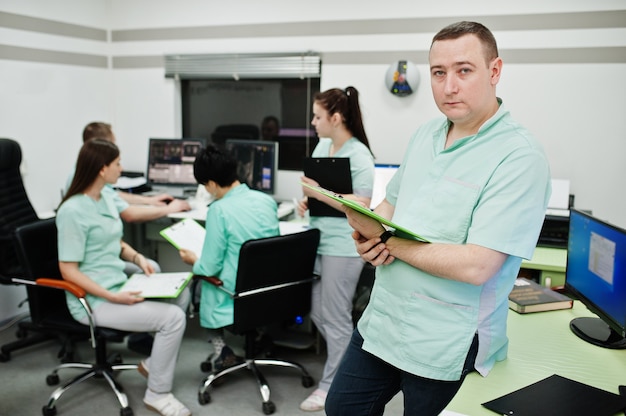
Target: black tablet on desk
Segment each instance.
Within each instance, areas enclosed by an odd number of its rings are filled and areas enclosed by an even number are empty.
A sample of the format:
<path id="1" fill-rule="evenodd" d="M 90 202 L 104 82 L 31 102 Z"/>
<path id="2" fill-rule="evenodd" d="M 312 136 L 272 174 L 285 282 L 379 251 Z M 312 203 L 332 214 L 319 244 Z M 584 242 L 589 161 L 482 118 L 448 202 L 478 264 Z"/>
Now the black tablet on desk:
<path id="1" fill-rule="evenodd" d="M 626 399 L 620 396 L 555 374 L 540 381 L 498 398 L 482 404 L 486 408 L 500 415 L 520 416 L 531 415 L 554 416 L 611 416 L 626 408 Z"/>
<path id="2" fill-rule="evenodd" d="M 352 183 L 349 158 L 335 158 L 331 157 L 325 158 L 317 158 L 311 157 L 304 159 L 303 170 L 305 176 L 317 181 L 320 186 L 324 188 L 340 194 L 349 194 L 353 193 Z M 308 202 L 310 216 L 346 217 L 344 212 L 335 209 L 324 203 L 316 199 L 310 198 Z"/>

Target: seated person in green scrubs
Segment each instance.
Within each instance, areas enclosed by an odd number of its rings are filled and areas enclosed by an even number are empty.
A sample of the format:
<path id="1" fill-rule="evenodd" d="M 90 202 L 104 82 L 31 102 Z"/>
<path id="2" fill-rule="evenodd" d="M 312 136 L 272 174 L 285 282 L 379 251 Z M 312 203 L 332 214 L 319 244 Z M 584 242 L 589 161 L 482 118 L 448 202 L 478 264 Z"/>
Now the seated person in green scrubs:
<path id="1" fill-rule="evenodd" d="M 279 235 L 279 223 L 277 215 L 277 205 L 273 198 L 259 191 L 252 190 L 237 178 L 237 161 L 228 154 L 209 144 L 197 157 L 194 163 L 194 177 L 215 198 L 207 213 L 206 222 L 207 232 L 200 257 L 190 250 L 181 249 L 180 254 L 182 261 L 193 266 L 193 274 L 208 276 L 214 276 L 222 280 L 226 289 L 234 291 L 235 287 L 240 248 L 243 243 L 249 240 Z M 233 301 L 226 293 L 207 282 L 202 281 L 200 300 L 200 324 L 210 330 L 210 341 L 215 349 L 209 358 L 215 372 L 240 361 L 231 348 L 224 343 L 223 328 L 233 323 Z"/>
<path id="2" fill-rule="evenodd" d="M 58 232 L 58 251 L 59 267 L 64 279 L 85 289 L 96 322 L 101 326 L 127 331 L 156 333 L 150 356 L 141 362 L 138 371 L 149 379 L 143 401 L 148 408 L 162 415 L 173 416 L 187 416 L 192 413 L 171 394 L 177 357 L 186 326 L 186 310 L 189 299 L 188 290 L 184 290 L 179 297 L 171 301 L 160 301 L 146 300 L 140 296 L 140 292 L 120 291 L 121 286 L 128 280 L 124 270 L 124 260 L 133 262 L 149 275 L 154 269 L 144 256 L 122 240 L 123 224 L 110 192 L 104 192 L 105 185 L 117 182 L 122 170 L 119 151 L 115 144 L 105 140 L 95 139 L 85 143 L 79 154 L 74 178 L 57 212 L 56 221 Z M 72 315 L 77 321 L 87 324 L 87 315 L 77 298 L 67 294 L 67 305 Z"/>

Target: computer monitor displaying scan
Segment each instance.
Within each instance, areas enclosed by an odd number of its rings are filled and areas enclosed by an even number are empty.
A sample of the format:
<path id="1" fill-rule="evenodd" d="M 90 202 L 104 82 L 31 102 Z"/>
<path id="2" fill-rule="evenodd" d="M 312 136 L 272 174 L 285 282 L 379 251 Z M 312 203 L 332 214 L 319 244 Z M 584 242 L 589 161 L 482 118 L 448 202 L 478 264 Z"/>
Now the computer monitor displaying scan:
<path id="1" fill-rule="evenodd" d="M 204 145 L 203 139 L 186 139 L 188 138 L 176 139 L 149 138 L 149 147 L 147 173 L 147 184 L 154 187 L 186 187 L 195 189 L 197 185 L 193 172 L 193 164 L 197 155 Z"/>
<path id="2" fill-rule="evenodd" d="M 565 288 L 567 292 L 579 300 L 599 317 L 580 317 L 571 321 L 570 328 L 579 337 L 593 344 L 608 348 L 626 348 L 626 230 L 615 226 L 576 209 L 570 209 L 570 219 Z"/>
<path id="3" fill-rule="evenodd" d="M 375 172 L 373 188 L 373 192 L 370 205 L 370 208 L 374 209 L 384 200 L 386 192 L 387 185 L 391 179 L 398 169 L 400 165 L 394 164 L 375 164 Z"/>
<path id="4" fill-rule="evenodd" d="M 230 152 L 238 162 L 238 171 L 241 182 L 246 184 L 252 189 L 258 190 L 270 194 L 274 194 L 279 151 L 277 142 L 254 140 L 227 139 L 225 145 L 226 151 Z"/>

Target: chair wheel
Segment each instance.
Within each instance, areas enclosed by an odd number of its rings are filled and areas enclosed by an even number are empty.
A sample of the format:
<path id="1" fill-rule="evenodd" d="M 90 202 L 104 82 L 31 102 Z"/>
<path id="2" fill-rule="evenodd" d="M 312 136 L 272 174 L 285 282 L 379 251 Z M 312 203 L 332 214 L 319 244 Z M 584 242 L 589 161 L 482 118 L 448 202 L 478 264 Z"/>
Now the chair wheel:
<path id="1" fill-rule="evenodd" d="M 0 362 L 6 362 L 10 360 L 11 359 L 10 354 L 10 353 L 1 352 L 3 353 L 0 353 Z"/>
<path id="2" fill-rule="evenodd" d="M 303 376 L 302 379 L 302 383 L 303 387 L 307 388 L 312 386 L 314 385 L 314 381 L 312 377 L 310 376 Z"/>
<path id="3" fill-rule="evenodd" d="M 131 407 L 125 407 L 120 410 L 120 416 L 133 416 L 134 414 L 134 413 Z"/>
<path id="4" fill-rule="evenodd" d="M 51 386 L 59 384 L 59 376 L 56 374 L 51 374 L 46 377 L 46 381 L 47 385 Z"/>
<path id="5" fill-rule="evenodd" d="M 19 339 L 23 339 L 27 337 L 28 335 L 28 330 L 21 328 L 19 328 L 16 332 L 16 337 Z"/>
<path id="6" fill-rule="evenodd" d="M 269 401 L 268 402 L 264 402 L 262 405 L 262 409 L 263 413 L 267 415 L 272 414 L 275 412 L 276 408 L 275 404 L 273 402 Z"/>
<path id="7" fill-rule="evenodd" d="M 209 393 L 206 391 L 202 392 L 199 392 L 198 395 L 198 400 L 199 404 L 203 405 L 207 404 L 211 402 L 211 398 Z"/>
<path id="8" fill-rule="evenodd" d="M 49 408 L 48 406 L 44 406 L 42 409 L 42 412 L 43 416 L 55 416 L 57 412 L 56 407 Z"/>
<path id="9" fill-rule="evenodd" d="M 211 372 L 212 370 L 212 366 L 211 362 L 207 361 L 203 361 L 200 365 L 201 371 L 204 372 Z"/>

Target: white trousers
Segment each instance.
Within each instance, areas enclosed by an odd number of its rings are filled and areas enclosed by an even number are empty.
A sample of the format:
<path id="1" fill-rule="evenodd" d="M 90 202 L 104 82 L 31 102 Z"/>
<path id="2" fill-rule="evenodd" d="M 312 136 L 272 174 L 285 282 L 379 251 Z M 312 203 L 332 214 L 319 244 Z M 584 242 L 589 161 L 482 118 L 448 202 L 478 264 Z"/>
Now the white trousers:
<path id="1" fill-rule="evenodd" d="M 96 325 L 121 330 L 135 332 L 151 332 L 155 334 L 151 355 L 146 361 L 149 371 L 148 388 L 157 393 L 169 393 L 172 389 L 175 367 L 180 347 L 186 326 L 186 312 L 190 297 L 188 287 L 176 299 L 168 300 L 147 300 L 131 305 L 118 304 L 107 302 L 101 304 L 93 310 Z M 87 323 L 86 317 L 82 322 Z"/>
<path id="2" fill-rule="evenodd" d="M 311 318 L 316 327 L 325 340 L 327 347 L 327 355 L 322 378 L 319 383 L 318 388 L 327 392 L 334 377 L 342 357 L 350 341 L 354 327 L 352 317 L 353 299 L 364 263 L 360 257 L 345 257 L 318 255 L 315 264 L 315 273 L 319 274 L 321 278 L 313 284 Z"/>

